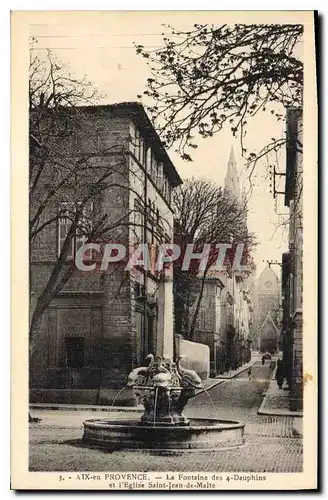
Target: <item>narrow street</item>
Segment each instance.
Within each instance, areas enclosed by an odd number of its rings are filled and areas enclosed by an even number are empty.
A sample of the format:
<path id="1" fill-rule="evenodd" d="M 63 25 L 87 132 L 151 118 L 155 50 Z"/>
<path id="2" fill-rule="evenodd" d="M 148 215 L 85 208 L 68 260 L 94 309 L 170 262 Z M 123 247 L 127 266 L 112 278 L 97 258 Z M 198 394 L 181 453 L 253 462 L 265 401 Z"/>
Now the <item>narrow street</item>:
<path id="1" fill-rule="evenodd" d="M 302 470 L 302 439 L 293 436 L 292 424 L 294 418 L 288 417 L 259 416 L 257 412 L 262 400 L 262 396 L 268 385 L 271 372 L 269 363 L 262 367 L 261 362 L 256 362 L 252 370 L 252 378 L 250 382 L 246 372 L 211 389 L 209 394 L 201 393 L 190 401 L 185 412 L 189 416 L 208 417 L 237 420 L 245 423 L 246 444 L 239 449 L 216 452 L 201 452 L 179 453 L 160 455 L 154 453 L 128 452 L 123 451 L 111 452 L 83 447 L 80 442 L 83 433 L 82 422 L 88 418 L 107 418 L 106 412 L 59 411 L 41 410 L 32 413 L 43 419 L 39 424 L 31 424 L 30 470 L 47 470 L 76 471 L 80 470 L 109 471 L 192 471 L 298 472 Z M 122 414 L 111 412 L 110 418 L 122 418 Z M 134 417 L 138 419 L 138 413 L 134 413 Z"/>
<path id="2" fill-rule="evenodd" d="M 213 408 L 210 399 L 206 393 L 200 394 L 190 401 L 187 408 L 190 414 L 201 416 L 205 405 L 209 416 L 218 418 L 218 415 L 224 419 L 241 420 L 244 422 L 253 421 L 257 414 L 257 410 L 260 405 L 263 393 L 267 388 L 271 372 L 269 364 L 261 365 L 261 362 L 256 362 L 252 369 L 252 380 L 249 382 L 247 372 L 242 372 L 234 378 L 226 381 L 210 390 L 210 395 L 214 403 L 215 408 Z"/>
<path id="3" fill-rule="evenodd" d="M 292 418 L 286 417 L 269 417 L 257 415 L 257 412 L 262 400 L 263 395 L 267 389 L 271 372 L 269 363 L 263 366 L 259 360 L 252 368 L 252 379 L 250 382 L 246 372 L 241 373 L 236 377 L 221 384 L 211 390 L 209 395 L 205 393 L 199 395 L 189 402 L 187 409 L 187 414 L 191 416 L 197 416 L 201 417 L 204 413 L 204 408 L 206 405 L 206 412 L 209 417 L 236 420 L 240 421 L 246 424 L 245 433 L 254 435 L 284 437 L 292 437 Z M 212 398 L 213 404 L 211 402 L 210 398 Z"/>

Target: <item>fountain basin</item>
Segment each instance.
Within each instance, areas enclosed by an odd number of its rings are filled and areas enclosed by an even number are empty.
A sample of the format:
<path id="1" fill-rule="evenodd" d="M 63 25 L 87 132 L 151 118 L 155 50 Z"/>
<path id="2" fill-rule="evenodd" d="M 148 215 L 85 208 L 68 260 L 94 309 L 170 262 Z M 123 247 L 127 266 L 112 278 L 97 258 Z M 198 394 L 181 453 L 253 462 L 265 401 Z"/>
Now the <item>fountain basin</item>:
<path id="1" fill-rule="evenodd" d="M 190 418 L 187 425 L 146 424 L 135 420 L 99 420 L 95 419 L 84 421 L 83 442 L 111 450 L 125 449 L 131 451 L 136 450 L 153 451 L 190 451 L 194 450 L 213 451 L 218 451 L 233 447 L 244 445 L 244 424 L 232 421 L 200 418 Z"/>

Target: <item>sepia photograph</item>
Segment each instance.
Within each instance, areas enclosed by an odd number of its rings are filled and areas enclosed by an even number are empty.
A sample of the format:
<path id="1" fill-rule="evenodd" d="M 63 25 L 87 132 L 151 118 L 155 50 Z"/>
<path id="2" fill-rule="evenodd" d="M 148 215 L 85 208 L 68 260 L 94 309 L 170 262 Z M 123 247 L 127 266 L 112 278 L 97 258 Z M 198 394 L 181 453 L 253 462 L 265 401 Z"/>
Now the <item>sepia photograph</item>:
<path id="1" fill-rule="evenodd" d="M 12 11 L 12 66 L 16 80 L 13 84 L 13 122 L 23 134 L 12 176 L 13 202 L 21 217 L 14 211 L 13 242 L 23 226 L 26 268 L 14 286 L 21 302 L 14 302 L 13 372 L 18 369 L 12 391 L 13 452 L 14 488 L 57 489 L 159 490 L 280 489 L 316 488 L 317 330 L 316 305 L 317 113 L 313 11 L 110 11 Z M 19 447 L 26 441 L 24 466 L 30 480 L 18 478 Z M 47 486 L 39 473 L 55 473 Z"/>

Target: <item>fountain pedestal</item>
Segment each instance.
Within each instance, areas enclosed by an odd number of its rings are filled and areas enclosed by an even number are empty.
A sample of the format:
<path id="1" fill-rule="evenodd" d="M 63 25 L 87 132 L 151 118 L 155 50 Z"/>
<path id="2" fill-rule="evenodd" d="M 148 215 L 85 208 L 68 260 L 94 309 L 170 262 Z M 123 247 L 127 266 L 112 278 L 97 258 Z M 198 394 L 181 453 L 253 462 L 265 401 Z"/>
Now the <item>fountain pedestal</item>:
<path id="1" fill-rule="evenodd" d="M 185 389 L 181 387 L 168 387 L 134 386 L 133 391 L 138 400 L 144 407 L 145 411 L 141 418 L 141 423 L 144 425 L 188 425 L 189 422 L 186 417 L 181 413 L 186 403 L 185 399 L 186 399 Z M 191 393 L 187 398 L 191 397 Z"/>

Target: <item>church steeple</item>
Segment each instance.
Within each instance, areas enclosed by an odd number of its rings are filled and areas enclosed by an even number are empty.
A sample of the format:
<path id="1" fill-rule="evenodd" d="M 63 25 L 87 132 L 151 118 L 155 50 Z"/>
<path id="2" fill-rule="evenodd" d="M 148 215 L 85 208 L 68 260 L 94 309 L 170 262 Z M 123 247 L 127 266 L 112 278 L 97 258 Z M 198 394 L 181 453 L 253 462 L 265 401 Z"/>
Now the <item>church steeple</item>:
<path id="1" fill-rule="evenodd" d="M 240 186 L 238 174 L 236 161 L 235 159 L 233 147 L 231 149 L 227 168 L 227 172 L 225 180 L 225 192 L 230 196 L 240 199 L 241 194 L 240 191 Z"/>
<path id="2" fill-rule="evenodd" d="M 229 162 L 227 162 L 235 165 L 236 165 L 236 162 L 234 152 L 233 146 L 231 146 L 230 154 L 229 158 Z"/>

